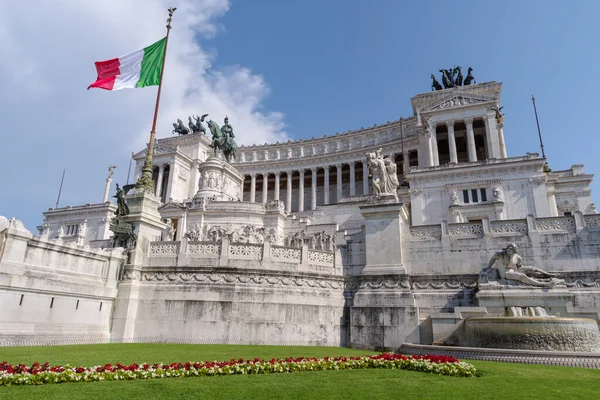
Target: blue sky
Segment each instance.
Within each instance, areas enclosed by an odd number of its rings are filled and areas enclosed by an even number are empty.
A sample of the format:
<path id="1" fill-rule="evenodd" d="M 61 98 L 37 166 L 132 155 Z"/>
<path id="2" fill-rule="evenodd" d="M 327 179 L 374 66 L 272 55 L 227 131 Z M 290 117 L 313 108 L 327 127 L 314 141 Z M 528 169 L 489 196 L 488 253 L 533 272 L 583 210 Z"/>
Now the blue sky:
<path id="1" fill-rule="evenodd" d="M 535 95 L 550 168 L 565 169 L 573 164 L 584 163 L 588 174 L 600 171 L 596 148 L 597 122 L 597 101 L 593 95 L 598 85 L 600 2 L 594 1 L 440 1 L 332 0 L 272 1 L 180 0 L 173 24 L 165 81 L 165 94 L 159 120 L 159 137 L 169 136 L 172 119 L 207 112 L 219 120 L 227 113 L 243 144 L 333 134 L 411 116 L 410 97 L 430 90 L 430 74 L 451 66 L 473 67 L 477 82 L 503 81 L 504 129 L 509 157 L 540 150 L 530 95 Z M 63 0 L 44 8 L 33 0 L 0 5 L 0 87 L 5 88 L 0 100 L 0 115 L 3 121 L 3 158 L 10 170 L 1 177 L 0 215 L 22 219 L 31 231 L 42 221 L 41 211 L 54 206 L 63 167 L 68 168 L 61 206 L 100 202 L 108 165 L 117 164 L 116 181 L 125 182 L 130 153 L 141 149 L 146 144 L 155 92 L 153 88 L 116 92 L 84 91 L 95 78 L 93 62 L 131 52 L 152 42 L 162 35 L 166 2 L 162 0 L 111 0 L 74 5 Z M 593 183 L 594 200 L 600 187 Z M 131 9 L 137 13 L 118 12 Z"/>

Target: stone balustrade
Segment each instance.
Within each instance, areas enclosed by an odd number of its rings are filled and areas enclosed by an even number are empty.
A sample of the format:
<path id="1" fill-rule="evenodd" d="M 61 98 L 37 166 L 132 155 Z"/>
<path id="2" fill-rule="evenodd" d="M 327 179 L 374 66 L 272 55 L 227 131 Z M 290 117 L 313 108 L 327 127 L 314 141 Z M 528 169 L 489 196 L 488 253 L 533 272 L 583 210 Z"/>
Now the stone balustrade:
<path id="1" fill-rule="evenodd" d="M 148 251 L 148 265 L 154 267 L 178 266 L 178 267 L 199 265 L 208 266 L 230 266 L 230 261 L 235 260 L 255 261 L 260 263 L 293 264 L 305 271 L 322 273 L 330 271 L 332 273 L 335 266 L 335 253 L 326 251 L 312 250 L 305 244 L 300 248 L 271 245 L 268 241 L 262 244 L 238 243 L 231 243 L 226 238 L 219 242 L 197 241 L 189 241 L 185 238 L 181 241 L 159 241 L 151 242 Z"/>
<path id="2" fill-rule="evenodd" d="M 446 236 L 453 238 L 480 238 L 486 236 L 498 237 L 507 236 L 528 236 L 532 231 L 542 235 L 547 234 L 567 233 L 572 234 L 584 230 L 600 230 L 600 215 L 595 214 L 589 215 L 584 215 L 580 212 L 575 212 L 575 215 L 569 216 L 537 218 L 530 216 L 526 219 L 492 221 L 484 220 L 483 222 L 461 223 L 449 224 L 445 222 L 437 225 L 411 226 L 409 236 L 411 241 L 434 240 L 440 240 Z"/>

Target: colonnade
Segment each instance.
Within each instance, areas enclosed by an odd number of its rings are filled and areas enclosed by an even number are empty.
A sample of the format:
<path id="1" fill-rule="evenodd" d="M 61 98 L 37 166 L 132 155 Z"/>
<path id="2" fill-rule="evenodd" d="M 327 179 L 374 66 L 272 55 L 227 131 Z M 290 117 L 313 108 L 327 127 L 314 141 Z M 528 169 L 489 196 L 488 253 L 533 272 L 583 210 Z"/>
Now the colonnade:
<path id="1" fill-rule="evenodd" d="M 455 126 L 459 123 L 464 124 L 466 129 L 467 148 L 468 162 L 474 162 L 478 161 L 477 150 L 474 128 L 474 123 L 478 123 L 483 126 L 484 131 L 486 154 L 487 159 L 498 158 L 506 158 L 507 156 L 502 126 L 496 123 L 493 115 L 486 115 L 479 118 L 474 118 L 470 117 L 454 120 L 432 122 L 428 120 L 428 126 L 424 133 L 427 139 L 425 151 L 426 165 L 430 167 L 440 165 L 438 143 L 438 134 L 445 129 L 448 139 L 449 163 L 459 163 L 456 141 Z"/>
<path id="2" fill-rule="evenodd" d="M 318 205 L 336 204 L 345 196 L 369 195 L 370 191 L 368 163 L 366 159 L 343 162 L 331 165 L 273 172 L 251 173 L 246 175 L 246 181 L 249 176 L 249 191 L 247 199 L 251 202 L 258 202 L 265 203 L 270 200 L 281 200 L 283 188 L 285 192 L 285 207 L 288 212 L 292 212 L 293 200 L 296 199 L 297 205 L 295 211 L 302 212 L 306 210 L 315 210 Z M 404 157 L 406 165 L 404 170 L 408 168 L 408 155 Z M 305 189 L 310 190 L 310 194 L 306 200 Z M 262 177 L 262 186 L 257 183 L 258 177 Z M 283 178 L 286 182 L 284 186 L 280 185 Z M 257 198 L 257 191 L 260 191 L 260 199 Z M 395 159 L 397 155 L 393 154 L 389 156 Z M 318 192 L 322 194 L 317 202 Z M 271 191 L 269 183 L 274 184 Z M 335 185 L 335 192 L 331 191 Z M 403 167 L 399 167 L 400 173 Z M 310 179 L 310 185 L 306 180 Z"/>
<path id="3" fill-rule="evenodd" d="M 153 180 L 155 181 L 155 195 L 163 200 L 170 191 L 170 187 L 172 184 L 172 179 L 169 179 L 172 169 L 170 162 L 165 164 L 154 164 Z M 165 182 L 165 173 L 166 172 L 167 179 Z"/>

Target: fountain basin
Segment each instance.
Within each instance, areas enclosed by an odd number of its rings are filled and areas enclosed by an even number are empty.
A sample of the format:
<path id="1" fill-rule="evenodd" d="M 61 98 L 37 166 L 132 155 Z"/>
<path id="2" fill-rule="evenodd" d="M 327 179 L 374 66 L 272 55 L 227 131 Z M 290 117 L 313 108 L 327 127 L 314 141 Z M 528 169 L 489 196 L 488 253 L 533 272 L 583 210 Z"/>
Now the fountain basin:
<path id="1" fill-rule="evenodd" d="M 465 320 L 463 334 L 460 341 L 462 346 L 473 347 L 531 350 L 552 351 L 590 352 L 600 352 L 600 331 L 597 323 L 594 319 L 578 318 L 546 317 L 472 317 Z"/>

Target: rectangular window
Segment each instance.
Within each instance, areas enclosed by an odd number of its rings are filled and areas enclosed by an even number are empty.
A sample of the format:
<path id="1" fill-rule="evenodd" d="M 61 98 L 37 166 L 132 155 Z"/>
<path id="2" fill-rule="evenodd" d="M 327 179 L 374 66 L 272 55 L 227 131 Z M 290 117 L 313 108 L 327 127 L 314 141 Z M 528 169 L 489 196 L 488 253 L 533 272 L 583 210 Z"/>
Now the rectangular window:
<path id="1" fill-rule="evenodd" d="M 571 216 L 572 214 L 573 213 L 569 211 L 565 211 L 564 214 L 564 216 Z"/>
<path id="2" fill-rule="evenodd" d="M 463 195 L 463 204 L 479 203 L 483 203 L 488 202 L 487 196 L 487 192 L 486 188 L 476 188 L 474 189 L 466 189 L 462 191 Z"/>
<path id="3" fill-rule="evenodd" d="M 76 225 L 67 225 L 66 227 L 65 234 L 66 236 L 70 236 L 77 235 L 79 232 L 79 225 L 75 224 Z"/>

